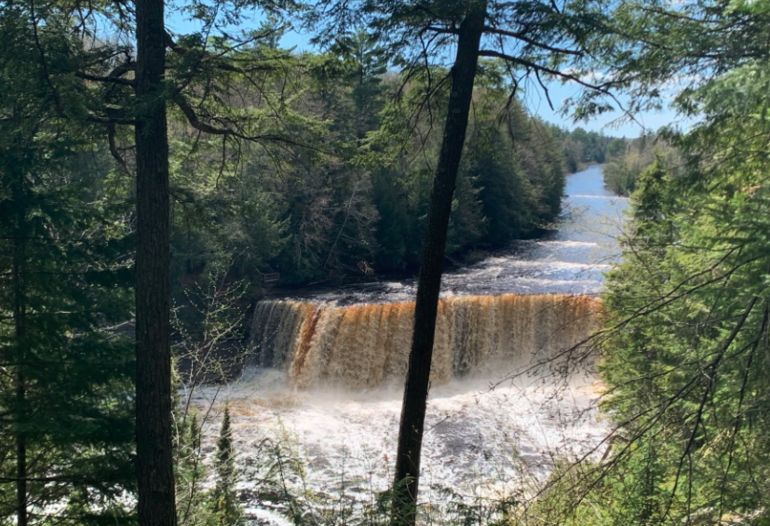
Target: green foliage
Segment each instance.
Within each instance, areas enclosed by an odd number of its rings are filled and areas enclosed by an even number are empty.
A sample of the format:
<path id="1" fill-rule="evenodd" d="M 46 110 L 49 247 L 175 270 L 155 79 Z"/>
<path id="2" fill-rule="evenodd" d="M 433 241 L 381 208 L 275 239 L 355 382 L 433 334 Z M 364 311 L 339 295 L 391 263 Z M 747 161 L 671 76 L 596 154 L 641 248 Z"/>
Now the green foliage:
<path id="1" fill-rule="evenodd" d="M 177 403 L 174 410 L 175 424 L 174 443 L 174 473 L 176 488 L 177 520 L 181 526 L 202 526 L 213 523 L 214 517 L 210 510 L 210 493 L 203 487 L 209 474 L 202 449 L 202 426 L 198 412 L 194 409 L 187 411 Z"/>
<path id="2" fill-rule="evenodd" d="M 613 459 L 610 469 L 606 466 L 587 461 L 577 464 L 562 461 L 557 462 L 550 476 L 532 498 L 511 509 L 506 524 L 518 526 L 543 526 L 549 524 L 557 524 L 565 526 L 610 526 L 628 524 L 648 526 L 667 523 L 664 517 L 666 509 L 665 456 L 670 450 L 662 442 L 644 440 L 629 446 L 627 457 Z M 623 448 L 626 444 L 618 441 L 610 443 Z"/>
<path id="3" fill-rule="evenodd" d="M 383 52 L 371 35 L 356 31 L 338 41 L 328 54 L 314 56 L 306 54 L 296 59 L 308 66 L 288 83 L 292 95 L 282 99 L 289 112 L 315 123 L 312 131 L 303 130 L 305 145 L 283 145 L 282 151 L 243 143 L 236 157 L 223 156 L 229 143 L 221 138 L 207 139 L 179 129 L 172 144 L 172 178 L 175 185 L 173 259 L 178 298 L 183 282 L 198 278 L 210 266 L 232 261 L 231 275 L 259 286 L 262 272 L 279 271 L 283 284 L 298 284 L 350 275 L 400 271 L 416 267 L 425 212 L 441 134 L 434 121 L 445 111 L 446 85 L 433 87 L 431 77 L 446 74 L 440 69 L 406 79 L 385 74 Z M 528 117 L 517 100 L 510 100 L 500 64 L 488 61 L 479 80 L 477 101 L 450 226 L 450 253 L 458 254 L 475 247 L 500 245 L 534 233 L 541 226 L 552 221 L 560 211 L 564 178 L 558 131 Z M 291 122 L 283 122 L 284 129 L 291 129 Z"/>
<path id="4" fill-rule="evenodd" d="M 607 187 L 614 192 L 620 195 L 628 195 L 636 189 L 640 174 L 658 159 L 665 160 L 670 170 L 676 171 L 682 162 L 681 155 L 661 137 L 649 137 L 645 136 L 625 144 L 625 149 L 617 148 L 614 154 L 609 156 L 609 160 L 604 169 L 604 180 Z"/>
<path id="5" fill-rule="evenodd" d="M 770 314 L 768 271 L 770 267 L 768 171 L 768 52 L 763 42 L 770 24 L 768 2 L 625 2 L 617 5 L 606 60 L 614 74 L 632 73 L 636 80 L 629 85 L 631 109 L 658 107 L 668 97 L 683 115 L 698 116 L 698 123 L 686 134 L 664 129 L 656 146 L 648 137 L 628 145 L 626 152 L 617 152 L 606 171 L 608 186 L 631 193 L 631 224 L 623 240 L 623 263 L 608 275 L 603 331 L 597 337 L 603 358 L 601 370 L 608 387 L 603 404 L 614 430 L 606 462 L 576 484 L 564 507 L 575 524 L 764 524 L 768 522 L 770 459 L 767 455 L 770 407 L 767 387 Z"/>
<path id="6" fill-rule="evenodd" d="M 27 21 L 24 3 L 0 7 L 0 43 L 6 51 L 0 58 L 0 114 L 4 115 L 0 136 L 0 294 L 0 358 L 4 372 L 0 383 L 0 407 L 4 431 L 0 437 L 0 478 L 0 516 L 4 522 L 15 512 L 20 493 L 25 497 L 29 524 L 104 524 L 131 524 L 135 521 L 127 498 L 134 492 L 132 379 L 134 371 L 131 345 L 119 326 L 130 318 L 130 242 L 125 203 L 111 200 L 97 170 L 111 164 L 105 160 L 106 141 L 86 128 L 76 118 L 62 119 L 52 103 L 51 83 L 72 81 L 65 66 L 73 59 L 67 39 L 59 31 L 55 19 L 46 27 L 31 28 Z M 57 70 L 46 72 L 35 47 L 43 46 L 60 61 Z M 20 477 L 19 463 L 24 467 L 25 490 L 12 485 Z M 77 113 L 75 101 L 67 110 Z M 68 97 L 80 89 L 73 85 Z"/>
<path id="7" fill-rule="evenodd" d="M 553 220 L 560 210 L 564 184 L 560 154 L 549 147 L 554 143 L 550 133 L 538 123 L 527 119 L 518 103 L 509 107 L 503 126 L 496 126 L 488 121 L 474 122 L 471 130 L 461 176 L 472 180 L 479 190 L 478 199 L 480 203 L 482 216 L 486 222 L 484 235 L 477 238 L 476 243 L 483 242 L 494 245 L 500 245 L 530 235 L 534 229 Z"/>
<path id="8" fill-rule="evenodd" d="M 243 524 L 243 512 L 237 499 L 235 488 L 238 478 L 235 462 L 235 454 L 228 405 L 224 409 L 220 432 L 216 444 L 213 469 L 209 464 L 202 448 L 203 433 L 206 417 L 202 423 L 199 413 L 194 409 L 189 410 L 178 405 L 175 411 L 177 423 L 175 437 L 175 478 L 177 486 L 177 507 L 179 524 L 185 526 L 237 526 Z M 215 485 L 211 489 L 210 480 L 213 473 Z"/>
<path id="9" fill-rule="evenodd" d="M 623 144 L 623 140 L 606 136 L 597 132 L 588 132 L 580 127 L 570 131 L 556 128 L 554 132 L 561 140 L 566 168 L 569 173 L 574 173 L 591 164 L 602 164 L 606 162 L 610 153 L 618 148 L 617 144 Z"/>
<path id="10" fill-rule="evenodd" d="M 697 520 L 706 525 L 740 517 L 752 517 L 751 522 L 766 520 L 770 460 L 767 441 L 770 409 L 766 386 L 769 321 L 768 272 L 770 257 L 768 212 L 766 139 L 769 125 L 762 109 L 766 104 L 765 65 L 742 68 L 704 86 L 696 97 L 710 104 L 726 89 L 744 88 L 740 97 L 715 103 L 705 122 L 681 141 L 691 159 L 686 172 L 672 173 L 660 159 L 639 176 L 636 191 L 632 194 L 633 216 L 631 238 L 624 244 L 624 263 L 609 275 L 605 298 L 607 337 L 602 343 L 605 359 L 601 369 L 611 389 L 605 406 L 630 446 L 615 449 L 615 462 L 622 469 L 639 470 L 648 465 L 653 466 L 633 477 L 648 477 L 615 505 L 626 515 L 648 523 L 671 524 Z"/>
<path id="11" fill-rule="evenodd" d="M 175 424 L 174 457 L 178 523 L 183 526 L 237 526 L 243 523 L 243 512 L 237 499 L 235 488 L 239 476 L 235 466 L 235 452 L 230 425 L 229 409 L 225 406 L 219 435 L 212 466 L 203 447 L 204 428 L 210 424 L 209 419 L 213 406 L 208 407 L 202 416 L 197 409 L 178 404 L 175 407 Z M 212 488 L 212 477 L 215 483 Z"/>
<path id="12" fill-rule="evenodd" d="M 477 83 L 477 94 L 457 184 L 450 222 L 448 253 L 457 254 L 472 248 L 502 245 L 512 240 L 532 235 L 538 228 L 552 221 L 560 211 L 564 185 L 563 161 L 555 131 L 527 115 L 519 102 L 508 98 L 506 85 L 496 73 L 499 64 L 492 61 L 483 63 L 484 72 Z M 432 171 L 437 159 L 440 137 L 432 119 L 444 111 L 445 95 L 440 89 L 430 87 L 430 78 L 416 75 L 401 98 L 383 110 L 381 128 L 369 134 L 363 157 L 368 166 L 380 166 L 384 159 L 399 159 L 375 171 L 376 190 L 374 197 L 378 210 L 380 228 L 376 238 L 380 247 L 373 268 L 387 270 L 415 265 L 420 244 L 422 225 L 429 195 Z M 427 101 L 423 98 L 432 88 L 439 92 Z M 390 153 L 386 155 L 372 155 L 373 151 Z M 440 76 L 444 72 L 437 70 L 430 75 Z M 393 259 L 395 255 L 401 256 L 401 261 Z"/>
<path id="13" fill-rule="evenodd" d="M 417 255 L 410 241 L 413 237 L 410 230 L 415 227 L 409 217 L 409 201 L 405 185 L 397 179 L 393 171 L 386 169 L 380 169 L 373 174 L 373 200 L 379 216 L 376 228 L 376 236 L 378 248 L 375 256 L 380 268 L 385 271 L 401 270 L 405 265 L 414 265 Z"/>
<path id="14" fill-rule="evenodd" d="M 234 486 L 237 479 L 237 474 L 235 464 L 235 451 L 232 434 L 229 408 L 226 404 L 223 414 L 220 432 L 216 445 L 217 450 L 215 458 L 216 486 L 211 497 L 214 522 L 217 526 L 236 526 L 243 523 L 243 512 L 237 500 Z"/>
<path id="15" fill-rule="evenodd" d="M 239 39 L 213 33 L 218 10 L 196 1 L 183 9 L 207 29 L 170 42 L 166 75 L 171 149 L 172 277 L 177 308 L 176 349 L 184 379 L 191 384 L 229 377 L 229 366 L 204 360 L 237 350 L 243 339 L 243 315 L 265 272 L 279 271 L 285 284 L 300 284 L 358 274 L 404 271 L 415 267 L 441 132 L 436 123 L 447 107 L 446 70 L 437 66 L 400 75 L 389 72 L 382 40 L 360 30 L 349 31 L 324 54 L 293 54 L 277 46 L 283 25 L 273 16 L 255 33 Z M 57 523 L 133 522 L 133 362 L 124 324 L 131 319 L 132 216 L 129 205 L 133 197 L 132 118 L 156 101 L 135 99 L 132 48 L 121 44 L 135 22 L 118 6 L 95 3 L 86 15 L 57 3 L 39 5 L 15 2 L 0 6 L 0 216 L 0 360 L 5 374 L 0 381 L 0 417 L 7 432 L 0 437 L 2 481 L 17 479 L 14 446 L 23 441 L 27 449 L 31 524 L 47 522 L 40 510 L 54 509 Z M 451 220 L 450 247 L 455 255 L 476 247 L 498 246 L 532 234 L 559 214 L 564 182 L 562 134 L 527 115 L 516 98 L 509 98 L 508 70 L 495 60 L 482 63 L 474 101 L 474 112 Z M 215 490 L 203 489 L 213 475 L 203 462 L 201 421 L 193 412 L 178 416 L 175 446 L 180 522 L 186 524 L 233 524 L 241 521 L 234 490 L 233 449 L 226 412 L 220 439 Z M 596 162 L 604 140 L 582 133 L 580 162 Z M 11 516 L 15 503 L 11 483 L 0 484 L 0 517 Z M 290 499 L 278 476 L 285 468 L 278 449 L 270 488 Z M 239 21 L 238 7 L 223 2 L 221 16 L 228 24 Z M 515 9 L 525 20 L 549 18 L 530 5 Z M 411 6 L 401 5 L 393 13 L 399 17 L 420 17 Z M 100 23 L 115 31 L 116 37 L 100 40 Z"/>

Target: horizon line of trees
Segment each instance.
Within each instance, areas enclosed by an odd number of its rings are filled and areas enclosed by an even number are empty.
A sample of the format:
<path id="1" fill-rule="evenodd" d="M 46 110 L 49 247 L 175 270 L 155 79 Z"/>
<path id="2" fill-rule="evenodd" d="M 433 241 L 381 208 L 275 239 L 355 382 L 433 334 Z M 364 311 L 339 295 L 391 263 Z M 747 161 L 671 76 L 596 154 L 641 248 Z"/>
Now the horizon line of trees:
<path id="1" fill-rule="evenodd" d="M 650 134 L 619 144 L 612 154 L 608 156 L 603 173 L 605 186 L 616 194 L 624 196 L 632 195 L 637 188 L 637 182 L 643 173 L 659 159 L 665 161 L 669 169 L 673 171 L 679 171 L 683 168 L 684 158 L 680 150 L 674 146 L 675 142 L 672 138 L 668 138 L 666 133 L 656 135 Z"/>

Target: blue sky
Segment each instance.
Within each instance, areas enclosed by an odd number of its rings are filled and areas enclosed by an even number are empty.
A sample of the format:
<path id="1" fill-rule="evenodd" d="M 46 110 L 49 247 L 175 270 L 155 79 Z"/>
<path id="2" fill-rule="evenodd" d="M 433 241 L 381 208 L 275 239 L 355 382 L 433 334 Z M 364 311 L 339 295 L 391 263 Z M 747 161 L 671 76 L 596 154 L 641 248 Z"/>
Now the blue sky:
<path id="1" fill-rule="evenodd" d="M 662 127 L 680 121 L 672 110 L 653 113 L 649 112 L 635 115 L 636 122 L 616 122 L 623 114 L 619 111 L 610 112 L 594 118 L 587 122 L 574 123 L 571 119 L 559 113 L 559 108 L 563 101 L 577 95 L 580 91 L 576 85 L 571 83 L 564 84 L 551 81 L 548 85 L 550 97 L 556 111 L 551 110 L 545 97 L 540 89 L 534 86 L 522 98 L 532 114 L 537 115 L 544 120 L 571 129 L 579 126 L 590 131 L 598 131 L 610 136 L 633 138 L 640 136 L 643 131 L 654 132 Z"/>
<path id="2" fill-rule="evenodd" d="M 525 84 L 522 99 L 530 112 L 548 122 L 570 129 L 580 126 L 589 131 L 598 131 L 610 136 L 633 138 L 640 136 L 644 131 L 653 132 L 664 126 L 677 121 L 677 117 L 673 111 L 668 110 L 660 112 L 639 114 L 635 116 L 637 122 L 615 122 L 622 115 L 620 111 L 610 112 L 594 118 L 589 121 L 575 123 L 567 116 L 562 115 L 559 111 L 563 101 L 574 96 L 580 91 L 575 84 L 554 82 L 547 83 L 550 98 L 555 107 L 552 111 L 543 92 L 534 82 Z M 280 41 L 284 47 L 300 50 L 312 50 L 310 35 L 289 30 Z M 176 33 L 185 33 L 195 31 L 197 26 L 179 13 L 171 12 L 167 22 L 167 28 Z M 259 27 L 263 18 L 261 13 L 255 12 L 250 15 L 241 13 L 244 19 L 241 28 L 250 29 Z"/>

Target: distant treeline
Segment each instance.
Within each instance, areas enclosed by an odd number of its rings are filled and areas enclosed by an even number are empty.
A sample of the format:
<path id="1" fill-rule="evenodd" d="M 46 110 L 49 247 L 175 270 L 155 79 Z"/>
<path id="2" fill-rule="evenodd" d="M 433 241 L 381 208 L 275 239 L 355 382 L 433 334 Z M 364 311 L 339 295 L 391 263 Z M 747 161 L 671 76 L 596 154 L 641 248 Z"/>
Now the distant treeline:
<path id="1" fill-rule="evenodd" d="M 628 141 L 624 138 L 618 138 L 607 136 L 597 132 L 589 132 L 580 127 L 570 131 L 561 129 L 555 130 L 556 137 L 561 142 L 566 169 L 572 174 L 592 164 L 604 164 L 608 159 L 618 155 L 625 150 Z"/>
<path id="2" fill-rule="evenodd" d="M 308 66 L 293 82 L 297 93 L 291 99 L 300 141 L 277 148 L 243 146 L 237 159 L 223 158 L 221 140 L 203 138 L 185 126 L 173 129 L 172 165 L 182 198 L 173 204 L 172 260 L 176 284 L 190 279 L 214 263 L 227 263 L 236 275 L 257 283 L 262 273 L 280 273 L 282 284 L 302 284 L 345 276 L 412 271 L 417 266 L 431 184 L 441 138 L 446 87 L 432 86 L 429 74 L 410 78 L 408 82 L 385 71 L 384 60 L 364 35 L 348 41 L 353 57 L 344 61 L 332 56 L 304 56 Z M 509 89 L 491 61 L 477 82 L 475 100 L 455 196 L 449 235 L 448 255 L 501 245 L 533 234 L 553 221 L 560 211 L 566 173 L 606 160 L 614 139 L 580 129 L 570 132 L 531 117 L 517 100 L 509 98 Z"/>
<path id="3" fill-rule="evenodd" d="M 647 135 L 628 141 L 614 142 L 604 170 L 604 181 L 607 188 L 620 195 L 629 195 L 636 189 L 639 176 L 659 158 L 667 160 L 672 170 L 677 165 L 680 155 L 677 150 L 668 143 L 664 138 L 651 135 Z"/>

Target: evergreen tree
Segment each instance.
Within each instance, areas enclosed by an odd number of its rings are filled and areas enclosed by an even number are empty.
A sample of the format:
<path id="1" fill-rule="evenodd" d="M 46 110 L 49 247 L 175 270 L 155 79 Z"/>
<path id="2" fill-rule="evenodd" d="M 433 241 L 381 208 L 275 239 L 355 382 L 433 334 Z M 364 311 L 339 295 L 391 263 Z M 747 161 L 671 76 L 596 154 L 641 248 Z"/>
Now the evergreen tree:
<path id="1" fill-rule="evenodd" d="M 535 214 L 537 207 L 534 203 L 534 192 L 515 157 L 513 150 L 506 142 L 504 136 L 500 130 L 490 126 L 484 137 L 470 142 L 468 150 L 470 161 L 469 169 L 476 178 L 480 191 L 479 195 L 484 216 L 488 222 L 486 241 L 494 245 L 501 245 L 519 238 L 529 230 L 535 222 Z"/>
<path id="2" fill-rule="evenodd" d="M 681 155 L 661 137 L 643 136 L 633 141 L 628 141 L 622 149 L 618 149 L 615 154 L 610 156 L 603 173 L 605 185 L 614 192 L 620 195 L 628 195 L 636 189 L 640 175 L 660 157 L 665 159 L 670 171 L 677 171 L 677 165 L 682 163 Z"/>
<path id="3" fill-rule="evenodd" d="M 126 209 L 106 199 L 97 168 L 106 146 L 75 118 L 65 120 L 51 105 L 52 94 L 46 77 L 62 73 L 46 71 L 38 52 L 40 45 L 52 50 L 63 61 L 68 60 L 68 38 L 53 27 L 39 28 L 37 34 L 30 28 L 23 5 L 0 6 L 0 38 L 5 51 L 0 58 L 0 110 L 3 120 L 0 137 L 0 311 L 3 321 L 0 325 L 0 360 L 4 372 L 0 385 L 0 410 L 4 432 L 0 436 L 3 452 L 0 462 L 0 518 L 15 515 L 17 525 L 50 523 L 50 509 L 59 524 L 133 523 L 133 518 L 124 498 L 134 492 L 132 444 L 133 438 L 132 397 L 133 363 L 129 345 L 120 332 L 108 328 L 129 319 L 130 275 L 126 255 L 129 250 L 128 225 L 119 218 Z"/>
<path id="4" fill-rule="evenodd" d="M 402 183 L 396 179 L 394 171 L 383 167 L 373 173 L 373 200 L 378 212 L 378 219 L 376 235 L 378 247 L 376 255 L 377 269 L 386 271 L 401 270 L 414 260 L 409 256 L 412 252 L 409 241 L 411 224 L 408 212 L 408 199 L 407 192 Z"/>
<path id="5" fill-rule="evenodd" d="M 213 521 L 213 515 L 208 508 L 209 493 L 204 486 L 208 473 L 202 448 L 202 429 L 197 410 L 193 409 L 186 414 L 180 415 L 180 406 L 175 404 L 174 464 L 176 488 L 178 523 L 183 526 L 200 526 L 207 525 Z"/>
<path id="6" fill-rule="evenodd" d="M 768 48 L 765 40 L 770 21 L 767 2 L 710 2 L 660 3 L 651 8 L 646 2 L 629 2 L 617 7 L 615 15 L 617 46 L 606 54 L 616 71 L 636 72 L 631 106 L 640 108 L 659 105 L 673 77 L 684 80 L 674 88 L 673 106 L 683 114 L 700 118 L 685 135 L 666 130 L 663 136 L 682 152 L 682 162 L 672 167 L 658 157 L 634 182 L 631 229 L 624 245 L 624 263 L 610 274 L 604 304 L 607 317 L 601 344 L 606 357 L 602 369 L 610 390 L 606 405 L 625 444 L 614 448 L 609 464 L 617 475 L 602 473 L 602 477 L 613 478 L 610 497 L 617 514 L 629 522 L 718 524 L 733 520 L 760 525 L 768 520 L 768 428 L 770 421 L 767 387 L 770 314 L 767 281 L 770 258 L 767 175 L 770 163 L 767 153 L 768 121 Z M 626 472 L 648 484 L 626 485 Z"/>
<path id="7" fill-rule="evenodd" d="M 234 487 L 237 480 L 237 475 L 235 463 L 235 450 L 232 435 L 229 406 L 225 405 L 220 432 L 216 446 L 215 468 L 216 474 L 216 486 L 212 495 L 212 502 L 214 522 L 217 526 L 236 526 L 242 524 L 243 512 L 238 502 Z"/>

